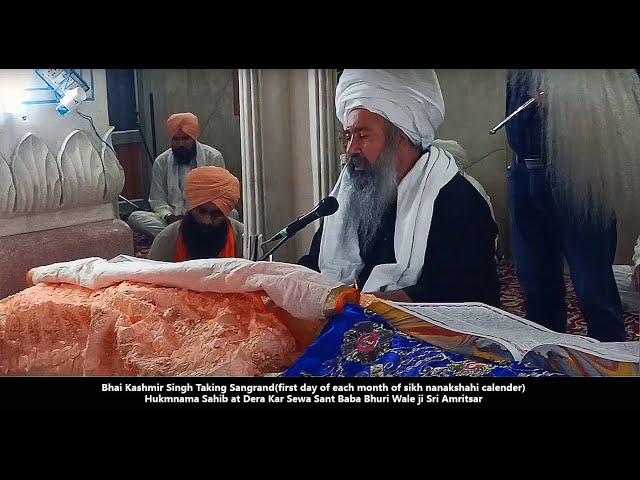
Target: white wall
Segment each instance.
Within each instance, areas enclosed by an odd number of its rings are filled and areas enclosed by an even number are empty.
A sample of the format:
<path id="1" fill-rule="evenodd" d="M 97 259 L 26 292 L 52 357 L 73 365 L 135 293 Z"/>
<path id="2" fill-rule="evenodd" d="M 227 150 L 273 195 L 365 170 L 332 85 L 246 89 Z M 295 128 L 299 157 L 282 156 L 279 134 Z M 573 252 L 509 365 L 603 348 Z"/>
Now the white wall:
<path id="1" fill-rule="evenodd" d="M 75 129 L 84 130 L 96 144 L 100 144 L 93 131 L 88 121 L 73 112 L 62 117 L 55 110 L 56 104 L 50 104 L 28 105 L 23 108 L 27 120 L 22 120 L 21 116 L 4 113 L 0 113 L 0 153 L 8 160 L 13 153 L 16 146 L 26 132 L 32 132 L 46 143 L 53 154 L 57 154 L 62 142 L 69 132 Z M 109 129 L 105 70 L 96 68 L 93 72 L 94 80 L 94 101 L 84 101 L 78 109 L 83 113 L 92 117 L 97 130 L 102 135 Z M 34 70 L 5 70 L 0 73 L 0 92 L 3 87 L 17 82 L 25 88 L 31 87 L 37 78 Z"/>
<path id="2" fill-rule="evenodd" d="M 457 140 L 467 152 L 467 159 L 473 161 L 492 151 L 500 149 L 466 171 L 481 183 L 491 198 L 500 233 L 500 251 L 510 257 L 510 241 L 507 196 L 507 168 L 510 156 L 504 130 L 495 135 L 488 135 L 488 130 L 504 118 L 506 95 L 506 70 L 466 69 L 438 69 L 437 73 L 445 103 L 445 119 L 437 134 L 437 138 Z"/>
<path id="3" fill-rule="evenodd" d="M 294 217 L 293 189 L 298 180 L 294 177 L 294 161 L 292 157 L 291 139 L 294 134 L 291 121 L 290 102 L 290 70 L 262 70 L 261 81 L 261 94 L 262 156 L 263 160 L 265 209 L 265 234 L 267 238 L 274 234 L 289 223 Z M 289 240 L 274 254 L 274 260 L 290 262 L 295 262 L 295 244 Z"/>

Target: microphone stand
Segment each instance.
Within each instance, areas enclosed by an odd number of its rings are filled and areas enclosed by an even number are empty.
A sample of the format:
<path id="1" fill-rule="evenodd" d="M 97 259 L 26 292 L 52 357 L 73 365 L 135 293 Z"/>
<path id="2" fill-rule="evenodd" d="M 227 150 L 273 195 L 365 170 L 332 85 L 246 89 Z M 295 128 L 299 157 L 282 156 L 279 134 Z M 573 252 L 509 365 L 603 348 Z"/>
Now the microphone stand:
<path id="1" fill-rule="evenodd" d="M 260 261 L 263 261 L 271 255 L 287 240 L 292 237 L 287 236 L 283 238 L 273 247 L 265 254 L 260 258 Z M 264 242 L 267 243 L 269 242 Z"/>
<path id="2" fill-rule="evenodd" d="M 273 247 L 265 254 L 261 257 L 259 261 L 263 261 L 271 255 L 278 249 L 290 238 L 296 235 L 299 230 L 291 234 L 286 233 L 286 228 L 275 235 L 270 239 L 260 244 L 260 248 L 279 239 L 277 244 Z M 280 238 L 278 237 L 285 232 L 284 237 Z"/>
<path id="3" fill-rule="evenodd" d="M 269 239 L 261 243 L 260 246 L 261 248 L 268 244 L 273 242 L 279 240 L 277 244 L 273 247 L 265 254 L 261 257 L 259 261 L 262 261 L 266 259 L 282 246 L 287 239 L 294 237 L 298 230 L 291 234 L 286 231 L 291 225 L 288 227 L 286 227 Z M 299 221 L 301 217 L 296 220 Z"/>
<path id="4" fill-rule="evenodd" d="M 338 202 L 334 197 L 330 196 L 321 200 L 314 210 L 298 218 L 271 238 L 260 245 L 261 247 L 274 241 L 279 240 L 279 242 L 260 258 L 261 262 L 271 255 L 279 248 L 283 245 L 286 240 L 293 237 L 296 233 L 304 228 L 311 223 L 328 215 L 331 215 L 338 210 Z"/>
<path id="5" fill-rule="evenodd" d="M 501 129 L 509 122 L 524 110 L 526 109 L 536 101 L 536 97 L 532 97 L 523 104 L 518 107 L 518 108 L 502 121 L 491 129 L 490 128 L 489 134 L 494 135 Z M 543 95 L 546 93 L 541 91 L 538 95 Z"/>

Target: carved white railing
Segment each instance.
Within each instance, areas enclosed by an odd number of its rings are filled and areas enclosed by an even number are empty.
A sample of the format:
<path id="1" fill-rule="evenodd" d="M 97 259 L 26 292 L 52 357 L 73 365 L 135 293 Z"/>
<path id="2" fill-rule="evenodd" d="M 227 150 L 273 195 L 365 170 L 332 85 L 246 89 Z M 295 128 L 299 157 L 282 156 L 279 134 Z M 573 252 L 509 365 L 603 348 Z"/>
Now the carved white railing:
<path id="1" fill-rule="evenodd" d="M 64 182 L 62 192 L 62 207 L 69 207 L 83 205 L 92 205 L 100 203 L 104 200 L 105 182 L 104 170 L 99 152 L 95 148 L 85 133 L 75 129 L 64 140 L 58 156 Z"/>
<path id="2" fill-rule="evenodd" d="M 13 215 L 31 214 L 58 209 L 61 203 L 62 181 L 59 165 L 47 146 L 37 137 L 30 133 L 26 133 L 18 144 L 9 164 L 10 169 L 12 173 L 16 195 Z"/>
<path id="3" fill-rule="evenodd" d="M 5 211 L 13 212 L 15 206 L 16 194 L 11 170 L 7 162 L 1 154 L 0 157 L 0 203 Z"/>
<path id="4" fill-rule="evenodd" d="M 123 190 L 125 182 L 125 177 L 124 170 L 113 150 L 103 143 L 101 149 L 101 157 L 103 165 L 105 177 L 105 185 L 104 200 L 113 200 L 115 201 Z M 111 127 L 106 133 L 103 138 L 105 143 L 113 130 Z"/>
<path id="5" fill-rule="evenodd" d="M 84 131 L 74 130 L 65 138 L 57 155 L 53 155 L 48 146 L 32 133 L 25 134 L 18 144 L 14 153 L 9 160 L 0 156 L 0 236 L 10 235 L 108 219 L 117 217 L 117 199 L 124 185 L 124 171 L 113 151 L 104 144 L 98 150 Z"/>

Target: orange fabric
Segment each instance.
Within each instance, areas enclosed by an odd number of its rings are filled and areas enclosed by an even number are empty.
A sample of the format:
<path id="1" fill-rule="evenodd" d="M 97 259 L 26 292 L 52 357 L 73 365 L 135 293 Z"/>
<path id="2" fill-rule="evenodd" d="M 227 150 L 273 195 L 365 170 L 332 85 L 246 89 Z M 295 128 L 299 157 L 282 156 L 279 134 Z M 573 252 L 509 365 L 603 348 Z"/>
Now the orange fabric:
<path id="1" fill-rule="evenodd" d="M 240 184 L 237 178 L 224 168 L 212 166 L 206 166 L 193 169 L 187 175 L 185 182 L 185 195 L 188 211 L 207 203 L 212 203 L 216 205 L 225 216 L 228 216 L 235 207 L 240 198 Z"/>
<path id="2" fill-rule="evenodd" d="M 261 293 L 226 293 L 200 292 L 154 285 L 123 282 L 107 288 L 95 290 L 67 284 L 39 284 L 0 301 L 0 374 L 14 376 L 172 376 L 261 376 L 286 370 L 301 355 L 301 349 L 289 328 L 279 319 L 289 314 L 274 305 L 267 306 Z M 287 321 L 308 329 L 311 322 L 298 320 L 288 316 Z"/>
<path id="3" fill-rule="evenodd" d="M 236 258 L 236 237 L 230 222 L 227 218 L 227 238 L 225 246 L 216 258 Z M 180 230 L 176 247 L 176 262 L 180 262 L 190 260 L 188 251 L 184 242 L 182 234 Z"/>
<path id="4" fill-rule="evenodd" d="M 195 140 L 198 140 L 200 133 L 198 117 L 191 113 L 177 113 L 179 114 L 174 114 L 169 117 L 166 124 L 169 138 L 172 138 L 181 130 L 190 137 Z"/>
<path id="5" fill-rule="evenodd" d="M 342 313 L 344 309 L 347 304 L 359 304 L 360 300 L 360 292 L 355 289 L 351 289 L 345 291 L 341 293 L 336 302 L 336 310 L 338 313 Z"/>

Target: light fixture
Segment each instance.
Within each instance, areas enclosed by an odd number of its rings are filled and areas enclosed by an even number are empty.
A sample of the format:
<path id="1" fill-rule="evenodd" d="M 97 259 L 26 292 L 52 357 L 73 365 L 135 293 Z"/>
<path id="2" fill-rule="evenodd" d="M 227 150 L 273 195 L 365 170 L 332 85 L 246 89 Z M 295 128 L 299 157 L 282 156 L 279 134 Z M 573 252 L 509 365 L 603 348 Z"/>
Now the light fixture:
<path id="1" fill-rule="evenodd" d="M 72 111 L 75 111 L 78 107 L 87 97 L 86 93 L 81 87 L 78 87 L 67 90 L 55 110 L 62 116 L 67 114 Z"/>

